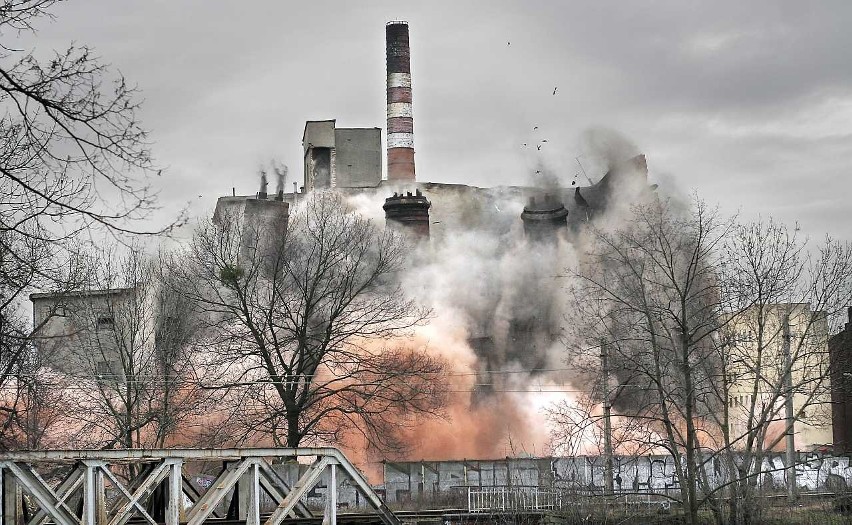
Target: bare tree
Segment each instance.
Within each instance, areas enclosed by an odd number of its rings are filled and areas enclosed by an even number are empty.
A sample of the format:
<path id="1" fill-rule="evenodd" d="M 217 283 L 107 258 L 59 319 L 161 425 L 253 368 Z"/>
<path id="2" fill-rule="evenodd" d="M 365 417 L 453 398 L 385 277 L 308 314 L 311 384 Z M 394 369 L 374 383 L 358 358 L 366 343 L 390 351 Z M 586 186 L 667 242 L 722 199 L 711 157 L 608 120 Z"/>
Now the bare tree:
<path id="1" fill-rule="evenodd" d="M 146 134 L 135 117 L 138 106 L 137 93 L 120 74 L 113 72 L 87 47 L 72 46 L 42 62 L 33 53 L 18 50 L 14 40 L 23 33 L 34 33 L 37 20 L 53 18 L 49 12 L 54 0 L 4 0 L 0 6 L 0 38 L 4 39 L 0 56 L 0 101 L 6 111 L 0 125 L 0 182 L 5 199 L 1 217 L 2 229 L 56 240 L 96 224 L 115 230 L 128 231 L 126 220 L 143 216 L 154 207 L 154 195 L 145 177 L 152 164 L 145 140 Z"/>
<path id="2" fill-rule="evenodd" d="M 718 297 L 711 256 L 726 232 L 726 225 L 701 203 L 697 203 L 693 212 L 684 214 L 668 201 L 653 201 L 635 206 L 631 220 L 613 231 L 594 230 L 590 248 L 578 272 L 579 284 L 574 291 L 579 318 L 584 320 L 578 335 L 599 353 L 604 340 L 609 358 L 609 372 L 623 392 L 615 407 L 623 414 L 644 420 L 650 430 L 647 445 L 672 454 L 680 493 L 678 499 L 683 505 L 688 523 L 697 523 L 699 503 L 698 485 L 700 476 L 703 419 L 719 405 L 707 392 L 709 379 L 718 372 L 718 364 L 707 350 L 708 342 L 716 329 Z"/>
<path id="3" fill-rule="evenodd" d="M 0 448 L 6 449 L 32 445 L 40 432 L 30 436 L 28 432 L 41 425 L 35 415 L 42 401 L 49 397 L 41 380 L 39 361 L 33 342 L 33 336 L 55 311 L 56 305 L 50 307 L 41 321 L 34 327 L 31 321 L 27 293 L 36 289 L 49 289 L 60 293 L 78 285 L 83 279 L 84 269 L 75 247 L 67 252 L 67 257 L 54 257 L 54 252 L 48 242 L 35 236 L 29 236 L 16 232 L 0 230 Z"/>
<path id="4" fill-rule="evenodd" d="M 795 498 L 796 434 L 806 437 L 822 434 L 823 442 L 830 439 L 830 397 L 828 389 L 829 364 L 827 342 L 831 329 L 852 299 L 852 245 L 827 239 L 825 243 L 809 251 L 806 240 L 799 239 L 796 231 L 770 220 L 737 226 L 729 235 L 720 254 L 719 277 L 722 322 L 715 341 L 717 357 L 723 362 L 726 373 L 718 376 L 714 388 L 719 399 L 725 402 L 723 409 L 713 414 L 722 444 L 712 456 L 722 458 L 730 470 L 727 482 L 706 493 L 710 501 L 720 492 L 727 496 L 730 521 L 734 523 L 755 523 L 760 517 L 758 490 L 765 477 L 780 469 L 765 462 L 766 453 L 782 446 L 788 451 L 783 468 L 788 487 L 788 495 Z"/>
<path id="5" fill-rule="evenodd" d="M 67 307 L 61 323 L 55 317 L 42 331 L 40 349 L 49 366 L 75 380 L 66 386 L 66 410 L 75 422 L 66 425 L 68 444 L 112 448 L 162 447 L 179 439 L 191 439 L 210 392 L 201 388 L 199 376 L 203 371 L 194 360 L 189 341 L 197 326 L 183 300 L 170 286 L 169 272 L 135 248 L 122 257 L 107 251 L 99 262 L 89 288 L 55 297 Z"/>
<path id="6" fill-rule="evenodd" d="M 85 237 L 77 234 L 96 228 L 114 235 L 134 231 L 131 221 L 148 216 L 155 207 L 155 196 L 148 181 L 154 173 L 145 134 L 136 117 L 138 103 L 136 90 L 85 46 L 73 46 L 47 54 L 30 51 L 18 39 L 36 33 L 37 23 L 50 21 L 54 0 L 0 0 L 0 103 L 3 109 L 0 125 L 0 251 L 0 388 L 24 387 L 20 380 L 33 375 L 29 369 L 24 375 L 17 372 L 30 365 L 32 328 L 23 313 L 22 298 L 31 291 L 59 292 L 72 289 L 78 284 L 71 269 L 80 267 L 77 243 Z M 4 429 L 17 414 L 17 395 L 3 397 Z M 6 379 L 15 375 L 14 387 Z"/>
<path id="7" fill-rule="evenodd" d="M 268 435 L 274 444 L 295 447 L 307 443 L 335 443 L 356 433 L 378 448 L 389 449 L 401 447 L 396 431 L 417 415 L 436 414 L 443 403 L 442 363 L 422 351 L 405 349 L 387 341 L 403 334 L 426 319 L 429 312 L 408 298 L 396 275 L 406 260 L 407 247 L 394 232 L 378 230 L 370 221 L 348 210 L 341 196 L 330 193 L 315 193 L 305 200 L 293 216 L 285 233 L 280 215 L 251 216 L 249 209 L 223 214 L 198 229 L 191 251 L 185 255 L 184 292 L 208 315 L 207 344 L 224 376 L 217 386 L 231 388 L 231 396 L 239 401 L 238 415 L 246 425 L 245 439 L 262 439 Z"/>
<path id="8" fill-rule="evenodd" d="M 664 201 L 637 205 L 629 221 L 610 230 L 597 229 L 578 272 L 579 284 L 573 289 L 578 316 L 576 340 L 599 351 L 602 340 L 609 350 L 609 375 L 615 383 L 607 390 L 621 393 L 613 402 L 619 414 L 646 422 L 648 445 L 671 454 L 688 523 L 697 523 L 699 507 L 708 506 L 720 523 L 752 523 L 758 517 L 755 490 L 762 475 L 778 468 L 764 465 L 764 454 L 792 436 L 794 424 L 818 426 L 826 410 L 828 321 L 852 298 L 852 245 L 828 241 L 812 259 L 796 236 L 775 223 L 742 225 L 720 219 L 700 202 L 685 210 Z M 795 457 L 789 457 L 782 469 L 792 475 Z M 594 371 L 594 359 L 587 355 L 585 362 Z"/>

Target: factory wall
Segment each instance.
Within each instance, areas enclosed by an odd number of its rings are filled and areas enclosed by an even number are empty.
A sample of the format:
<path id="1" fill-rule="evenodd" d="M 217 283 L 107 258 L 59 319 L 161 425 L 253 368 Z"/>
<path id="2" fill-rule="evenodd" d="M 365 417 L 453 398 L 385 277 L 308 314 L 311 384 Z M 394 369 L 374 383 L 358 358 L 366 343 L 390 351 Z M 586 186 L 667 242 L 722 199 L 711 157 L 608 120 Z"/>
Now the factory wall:
<path id="1" fill-rule="evenodd" d="M 336 120 L 332 120 L 316 121 L 307 121 L 305 127 L 303 137 L 303 144 L 306 148 L 311 146 L 314 147 L 321 147 L 330 148 L 335 146 L 335 126 Z"/>
<path id="2" fill-rule="evenodd" d="M 828 342 L 828 348 L 830 359 L 831 402 L 832 412 L 833 439 L 834 449 L 839 452 L 852 452 L 852 306 L 848 310 L 849 320 L 842 331 L 831 337 Z"/>
<path id="3" fill-rule="evenodd" d="M 382 169 L 381 128 L 337 128 L 334 132 L 334 137 L 336 152 L 335 164 L 336 186 L 346 188 L 377 187 L 381 183 Z"/>
<path id="4" fill-rule="evenodd" d="M 274 256 L 285 236 L 289 219 L 289 210 L 290 204 L 284 201 L 284 192 L 278 195 L 267 195 L 259 193 L 255 196 L 241 196 L 219 197 L 213 217 L 214 224 L 221 228 L 241 228 L 241 244 L 240 257 L 246 261 L 252 260 L 259 255 L 266 257 Z"/>
<path id="5" fill-rule="evenodd" d="M 102 290 L 79 291 L 56 294 L 36 293 L 29 295 L 33 305 L 33 316 L 34 326 L 41 326 L 37 333 L 37 350 L 42 361 L 46 366 L 66 374 L 83 377 L 91 377 L 95 375 L 122 375 L 123 370 L 114 332 L 117 326 L 127 322 L 128 311 L 132 312 L 137 290 L 130 288 Z M 144 319 L 145 324 L 153 331 L 153 319 Z"/>
<path id="6" fill-rule="evenodd" d="M 306 122 L 303 137 L 304 165 L 303 171 L 306 190 L 334 188 L 362 188 L 377 187 L 382 181 L 382 169 L 381 128 L 337 128 L 334 120 Z"/>
<path id="7" fill-rule="evenodd" d="M 333 172 L 332 153 L 335 147 L 335 120 L 326 120 L 324 121 L 310 121 L 306 122 L 303 134 L 304 163 L 303 168 L 305 187 L 309 190 L 316 188 L 327 188 L 332 187 Z"/>

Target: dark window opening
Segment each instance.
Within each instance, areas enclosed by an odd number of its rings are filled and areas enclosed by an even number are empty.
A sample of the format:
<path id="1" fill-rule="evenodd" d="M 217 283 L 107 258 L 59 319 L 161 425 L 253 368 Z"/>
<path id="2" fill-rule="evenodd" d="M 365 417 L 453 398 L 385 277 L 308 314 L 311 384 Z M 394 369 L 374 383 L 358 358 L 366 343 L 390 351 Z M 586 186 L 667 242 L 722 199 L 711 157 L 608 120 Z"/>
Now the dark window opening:
<path id="1" fill-rule="evenodd" d="M 111 363 L 107 361 L 98 361 L 96 364 L 96 375 L 100 378 L 112 378 L 114 375 L 112 368 Z"/>
<path id="2" fill-rule="evenodd" d="M 111 316 L 101 316 L 97 318 L 96 325 L 97 329 L 114 329 L 114 318 Z"/>

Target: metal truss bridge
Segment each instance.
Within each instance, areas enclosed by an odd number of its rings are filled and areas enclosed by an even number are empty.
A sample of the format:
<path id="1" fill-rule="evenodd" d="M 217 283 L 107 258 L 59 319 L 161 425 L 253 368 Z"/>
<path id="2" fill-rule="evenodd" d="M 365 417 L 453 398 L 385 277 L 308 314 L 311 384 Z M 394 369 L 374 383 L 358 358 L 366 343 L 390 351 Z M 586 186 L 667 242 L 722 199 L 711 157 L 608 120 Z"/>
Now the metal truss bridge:
<path id="1" fill-rule="evenodd" d="M 25 451 L 0 454 L 0 525 L 125 525 L 129 522 L 156 525 L 199 525 L 214 521 L 238 520 L 248 525 L 278 525 L 286 520 L 313 521 L 323 518 L 324 524 L 337 525 L 338 475 L 362 495 L 365 503 L 375 511 L 376 520 L 386 525 L 400 525 L 399 519 L 389 510 L 360 473 L 339 450 L 332 448 L 246 448 L 242 449 L 77 450 Z M 322 479 L 325 483 L 325 511 L 318 516 L 305 504 L 306 498 Z M 207 478 L 209 487 L 204 491 L 190 480 L 191 476 L 211 468 L 219 473 Z M 276 467 L 286 462 L 295 467 L 297 480 L 290 485 Z"/>

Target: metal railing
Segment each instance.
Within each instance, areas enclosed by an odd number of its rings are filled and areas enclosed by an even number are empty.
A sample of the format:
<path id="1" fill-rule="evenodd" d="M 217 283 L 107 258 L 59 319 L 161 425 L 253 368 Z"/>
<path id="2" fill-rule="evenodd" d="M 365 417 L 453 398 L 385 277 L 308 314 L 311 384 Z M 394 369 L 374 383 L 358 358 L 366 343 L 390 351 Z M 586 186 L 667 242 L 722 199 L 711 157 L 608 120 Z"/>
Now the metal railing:
<path id="1" fill-rule="evenodd" d="M 562 491 L 531 486 L 505 487 L 468 487 L 468 511 L 472 513 L 518 511 L 543 511 L 563 508 L 563 495 Z"/>

